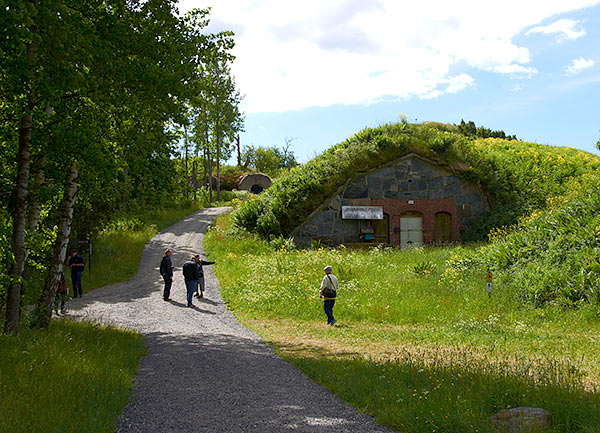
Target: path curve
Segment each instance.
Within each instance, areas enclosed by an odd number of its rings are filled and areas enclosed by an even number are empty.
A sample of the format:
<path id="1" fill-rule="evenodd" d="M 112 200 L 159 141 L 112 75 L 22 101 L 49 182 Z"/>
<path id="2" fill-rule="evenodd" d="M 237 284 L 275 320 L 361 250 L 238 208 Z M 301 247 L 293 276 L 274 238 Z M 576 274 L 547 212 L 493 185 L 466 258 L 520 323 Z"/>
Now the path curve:
<path id="1" fill-rule="evenodd" d="M 230 208 L 212 208 L 198 211 L 161 232 L 146 245 L 137 275 L 127 283 L 112 285 L 97 289 L 69 302 L 70 314 L 142 332 L 149 352 L 141 361 L 130 400 L 118 421 L 117 432 L 162 433 L 172 432 L 193 433 L 258 432 L 262 433 L 299 432 L 323 433 L 390 432 L 385 428 L 375 424 L 369 415 L 360 414 L 295 368 L 278 357 L 256 334 L 242 326 L 227 309 L 220 295 L 219 285 L 210 266 L 205 267 L 207 295 L 203 301 L 194 299 L 196 308 L 187 308 L 181 266 L 194 253 L 203 253 L 204 234 L 211 221 Z M 176 267 L 170 302 L 162 301 L 162 281 L 158 269 L 165 248 L 173 249 L 172 263 Z"/>

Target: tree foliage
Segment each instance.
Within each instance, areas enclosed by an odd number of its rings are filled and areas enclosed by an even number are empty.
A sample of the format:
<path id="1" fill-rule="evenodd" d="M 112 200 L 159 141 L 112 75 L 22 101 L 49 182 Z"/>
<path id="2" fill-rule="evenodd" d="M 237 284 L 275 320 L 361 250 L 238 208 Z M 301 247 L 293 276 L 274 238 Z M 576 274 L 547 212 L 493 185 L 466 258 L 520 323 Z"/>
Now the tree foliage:
<path id="1" fill-rule="evenodd" d="M 108 0 L 103 2 L 74 0 L 8 0 L 3 3 L 0 22 L 0 199 L 3 210 L 0 214 L 0 251 L 6 252 L 0 290 L 7 301 L 6 330 L 17 331 L 22 293 L 28 300 L 33 296 L 26 277 L 32 265 L 42 269 L 57 259 L 52 249 L 61 215 L 59 204 L 64 194 L 64 179 L 69 167 L 76 162 L 79 169 L 71 238 L 79 239 L 96 230 L 116 212 L 168 205 L 178 199 L 179 180 L 173 176 L 175 165 L 173 158 L 177 137 L 167 125 L 177 122 L 182 123 L 191 100 L 208 86 L 204 72 L 219 53 L 226 52 L 232 44 L 232 34 L 207 34 L 208 10 L 195 10 L 181 17 L 173 0 Z M 223 131 L 223 137 L 229 137 L 229 131 Z"/>

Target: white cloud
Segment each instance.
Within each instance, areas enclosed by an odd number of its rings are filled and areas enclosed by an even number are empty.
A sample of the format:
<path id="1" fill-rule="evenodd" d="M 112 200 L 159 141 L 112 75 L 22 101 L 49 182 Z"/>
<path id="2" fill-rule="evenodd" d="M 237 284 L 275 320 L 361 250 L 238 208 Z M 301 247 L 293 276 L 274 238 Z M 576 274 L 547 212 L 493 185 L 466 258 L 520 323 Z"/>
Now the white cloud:
<path id="1" fill-rule="evenodd" d="M 522 90 L 522 88 L 521 84 L 516 84 L 514 85 L 509 87 L 508 90 L 511 92 L 517 92 L 521 90 Z"/>
<path id="2" fill-rule="evenodd" d="M 212 6 L 210 31 L 234 29 L 236 33 L 235 61 L 233 67 L 237 84 L 246 96 L 244 103 L 246 112 L 281 111 L 336 104 L 368 103 L 385 98 L 436 98 L 448 93 L 456 93 L 476 83 L 470 71 L 479 70 L 521 79 L 533 77 L 537 72 L 528 49 L 513 42 L 515 36 L 553 16 L 597 4 L 600 0 L 544 0 L 489 2 L 469 0 L 414 2 L 399 2 L 395 0 L 306 0 L 299 2 L 272 0 L 181 0 L 180 10 Z"/>
<path id="3" fill-rule="evenodd" d="M 584 28 L 580 25 L 581 21 L 569 19 L 560 19 L 547 26 L 538 26 L 531 29 L 526 32 L 525 35 L 538 34 L 543 34 L 547 35 L 556 34 L 559 42 L 566 40 L 575 40 L 587 34 Z"/>
<path id="4" fill-rule="evenodd" d="M 595 61 L 591 59 L 587 59 L 580 57 L 573 60 L 569 66 L 565 68 L 566 75 L 575 75 L 579 74 L 583 70 L 591 68 L 595 65 Z"/>

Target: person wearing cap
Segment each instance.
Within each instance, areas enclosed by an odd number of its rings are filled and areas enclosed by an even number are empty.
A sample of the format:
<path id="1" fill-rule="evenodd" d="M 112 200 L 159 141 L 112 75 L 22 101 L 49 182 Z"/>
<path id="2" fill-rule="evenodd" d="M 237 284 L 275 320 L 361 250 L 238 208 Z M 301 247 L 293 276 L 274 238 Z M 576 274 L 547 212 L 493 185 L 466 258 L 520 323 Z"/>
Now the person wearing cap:
<path id="1" fill-rule="evenodd" d="M 82 297 L 82 285 L 81 283 L 82 275 L 85 265 L 83 258 L 77 253 L 77 249 L 72 249 L 70 255 L 67 260 L 66 265 L 71 267 L 71 278 L 73 286 L 73 298 Z"/>
<path id="2" fill-rule="evenodd" d="M 328 265 L 324 269 L 325 274 L 319 291 L 320 295 L 324 302 L 324 311 L 327 316 L 327 325 L 333 325 L 336 321 L 333 315 L 333 309 L 337 293 L 337 290 L 339 287 L 338 279 L 332 274 L 332 267 Z"/>
<path id="3" fill-rule="evenodd" d="M 196 254 L 195 256 L 197 260 L 197 264 L 199 273 L 199 278 L 197 284 L 195 297 L 200 298 L 204 298 L 203 294 L 205 290 L 205 285 L 204 274 L 202 266 L 205 265 L 211 265 L 215 263 L 214 261 L 208 261 L 202 260 L 199 254 Z"/>
<path id="4" fill-rule="evenodd" d="M 186 286 L 187 292 L 187 307 L 193 307 L 192 299 L 195 291 L 197 283 L 199 279 L 199 274 L 197 262 L 200 258 L 193 255 L 190 260 L 185 263 L 184 264 L 182 269 Z"/>
<path id="5" fill-rule="evenodd" d="M 172 251 L 169 249 L 167 249 L 162 259 L 160 266 L 160 273 L 164 280 L 164 284 L 163 297 L 164 301 L 168 301 L 170 297 L 170 290 L 172 285 L 173 275 L 173 269 L 171 259 Z"/>

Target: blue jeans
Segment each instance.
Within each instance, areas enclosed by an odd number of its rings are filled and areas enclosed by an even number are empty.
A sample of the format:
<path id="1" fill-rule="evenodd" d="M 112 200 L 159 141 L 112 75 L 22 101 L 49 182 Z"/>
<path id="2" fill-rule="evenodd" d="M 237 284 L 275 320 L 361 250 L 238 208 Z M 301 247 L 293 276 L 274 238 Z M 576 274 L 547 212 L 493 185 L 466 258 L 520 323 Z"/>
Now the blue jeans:
<path id="1" fill-rule="evenodd" d="M 187 290 L 187 302 L 188 306 L 192 306 L 192 299 L 196 289 L 197 280 L 186 280 L 185 282 Z"/>
<path id="2" fill-rule="evenodd" d="M 73 297 L 82 296 L 82 286 L 81 284 L 82 272 L 78 271 L 74 271 L 76 272 L 71 272 L 71 276 L 73 287 Z"/>
<path id="3" fill-rule="evenodd" d="M 327 322 L 328 324 L 335 320 L 333 314 L 333 308 L 335 303 L 335 299 L 331 300 L 324 300 L 324 309 L 325 313 L 327 316 L 328 320 Z"/>

